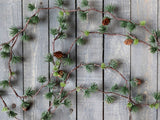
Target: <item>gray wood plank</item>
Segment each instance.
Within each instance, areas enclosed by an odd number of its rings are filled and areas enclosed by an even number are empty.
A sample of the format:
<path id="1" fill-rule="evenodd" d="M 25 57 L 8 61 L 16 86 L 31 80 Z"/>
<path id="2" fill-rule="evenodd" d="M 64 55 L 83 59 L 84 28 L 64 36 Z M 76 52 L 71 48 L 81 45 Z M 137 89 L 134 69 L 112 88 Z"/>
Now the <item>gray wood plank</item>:
<path id="1" fill-rule="evenodd" d="M 104 63 L 108 64 L 110 60 L 113 59 L 117 59 L 121 64 L 119 69 L 118 69 L 128 80 L 130 77 L 130 46 L 125 46 L 123 42 L 126 38 L 125 37 L 115 36 L 105 36 L 104 51 Z M 123 98 L 117 97 L 117 100 L 112 104 L 107 104 L 105 101 L 104 108 L 104 119 L 119 120 L 127 120 L 129 119 L 128 115 L 129 116 L 128 110 L 126 106 L 128 100 Z M 118 7 L 117 8 L 115 11 L 116 16 L 128 19 L 130 19 L 130 2 L 127 0 L 119 0 L 115 1 L 109 0 L 105 0 L 104 5 L 104 7 L 111 4 L 114 6 Z M 112 86 L 116 84 L 121 85 L 125 85 L 125 81 L 116 73 L 110 70 L 106 70 L 104 76 L 104 89 L 107 90 L 111 88 Z M 119 33 L 126 34 L 126 32 L 124 29 L 119 27 L 119 22 L 113 19 L 111 22 L 111 24 L 109 26 L 108 32 L 115 33 Z"/>
<path id="2" fill-rule="evenodd" d="M 102 97 L 102 93 L 98 93 L 92 94 L 90 98 L 86 98 L 83 93 L 78 93 L 78 106 L 77 110 L 78 114 L 78 120 L 101 120 L 103 119 L 102 114 L 103 116 L 102 108 L 103 110 Z M 102 35 L 96 35 L 98 34 L 94 35 L 91 35 L 86 38 L 87 42 L 86 41 L 86 45 L 80 46 L 77 47 L 77 62 L 78 64 L 83 63 L 101 63 L 102 61 L 102 45 L 103 39 Z M 102 71 L 101 69 L 97 69 L 91 73 L 89 73 L 84 69 L 86 68 L 80 68 L 77 73 L 77 82 L 78 86 L 83 85 L 87 87 L 88 87 L 93 83 L 97 83 L 99 87 L 99 89 L 102 89 Z M 78 36 L 81 35 L 81 31 L 85 31 L 86 30 L 90 31 L 94 31 L 98 29 L 99 25 L 101 24 L 102 18 L 102 14 L 91 11 L 89 13 L 86 21 L 82 21 L 78 16 L 77 29 L 78 27 Z M 89 5 L 91 8 L 95 8 L 99 10 L 102 10 L 102 0 L 89 0 Z M 78 6 L 80 6 L 80 2 L 82 2 L 77 0 L 78 4 Z"/>
<path id="3" fill-rule="evenodd" d="M 26 32 L 34 38 L 28 42 L 24 43 L 24 60 L 25 58 L 24 67 L 24 87 L 25 91 L 28 87 L 32 87 L 34 89 L 36 89 L 40 87 L 41 85 L 37 80 L 37 78 L 41 75 L 48 77 L 48 63 L 46 62 L 44 57 L 48 54 L 48 11 L 46 10 L 39 12 L 40 21 L 39 24 L 35 25 L 29 26 Z M 40 93 L 33 101 L 33 105 L 30 110 L 24 113 L 25 120 L 39 120 L 41 116 L 41 113 L 47 110 L 49 105 L 49 101 L 44 98 L 46 97 L 42 96 L 49 91 L 48 90 L 46 87 L 46 89 L 42 89 Z M 29 12 L 27 7 L 29 3 L 32 3 L 36 5 L 36 7 L 48 7 L 48 1 L 46 0 L 39 0 L 41 1 L 33 0 L 25 0 L 23 1 L 24 7 L 23 11 L 24 13 L 24 18 L 29 16 L 30 17 L 33 13 L 34 12 Z M 24 23 L 25 25 L 25 21 L 24 19 Z"/>
<path id="4" fill-rule="evenodd" d="M 70 15 L 68 18 L 67 22 L 68 26 L 67 35 L 67 39 L 61 40 L 60 39 L 56 40 L 55 45 L 55 51 L 61 51 L 65 53 L 67 53 L 72 43 L 75 39 L 75 13 L 70 13 Z M 74 93 L 70 95 L 69 98 L 71 100 L 72 104 L 71 108 L 67 108 L 64 106 L 63 105 L 58 108 L 54 115 L 53 119 L 60 120 L 76 120 L 76 93 Z M 57 17 L 60 10 L 54 9 L 49 11 L 50 19 L 49 17 L 50 25 L 50 29 L 54 28 L 58 28 L 59 26 L 59 24 L 57 20 Z M 69 71 L 75 67 L 76 60 L 75 47 L 75 45 L 72 49 L 70 56 L 73 60 L 73 64 L 70 66 L 61 66 L 61 70 L 63 70 L 67 72 L 71 72 Z M 69 91 L 75 88 L 76 84 L 76 76 L 75 72 L 73 72 L 70 79 L 69 79 L 65 88 L 66 91 Z M 64 3 L 64 8 L 69 9 L 75 9 L 75 0 L 65 0 Z M 52 46 L 53 39 L 53 35 L 50 34 L 50 53 L 53 53 Z M 51 7 L 56 6 L 55 4 L 55 0 L 50 0 L 49 2 L 49 6 Z M 51 64 L 50 67 L 51 68 L 50 71 L 52 74 L 53 68 L 53 64 Z M 71 111 L 72 108 L 73 110 L 73 112 L 69 112 Z"/>
<path id="5" fill-rule="evenodd" d="M 133 45 L 131 51 L 131 76 L 132 78 L 137 77 L 140 79 L 144 80 L 144 84 L 139 87 L 132 90 L 134 96 L 136 94 L 134 93 L 144 94 L 146 95 L 146 99 L 145 101 L 146 103 L 150 102 L 151 103 L 154 101 L 152 95 L 157 89 L 157 54 L 154 54 L 150 53 L 149 49 L 147 46 L 140 44 L 136 45 Z M 157 27 L 157 0 L 149 1 L 151 0 L 141 1 L 134 1 L 132 0 L 131 5 L 132 5 L 131 14 L 131 19 L 137 22 L 138 22 L 142 20 L 146 20 L 147 24 L 148 27 L 154 29 L 158 28 Z M 139 109 L 141 110 L 137 113 L 132 115 L 134 120 L 138 119 L 139 120 L 156 120 L 156 110 L 145 107 L 146 108 Z M 147 42 L 148 41 L 149 35 L 148 33 L 143 31 L 142 29 L 138 28 L 134 33 L 136 34 L 138 38 Z"/>
<path id="6" fill-rule="evenodd" d="M 21 28 L 22 23 L 21 6 L 21 0 L 12 0 L 4 1 L 6 0 L 1 0 L 0 3 L 0 16 L 1 14 L 0 24 L 1 28 L 0 29 L 0 34 L 1 38 L 0 39 L 0 43 L 6 42 L 10 40 L 12 38 L 10 37 L 9 36 L 9 28 L 13 26 L 15 26 L 19 28 Z M 8 91 L 6 88 L 4 91 L 6 91 L 6 93 L 4 93 L 4 96 L 2 96 L 10 108 L 19 114 L 16 116 L 22 120 L 23 120 L 23 112 L 21 108 L 20 109 L 21 100 L 15 96 L 15 95 L 9 87 Z M 19 95 L 22 95 L 23 93 L 23 74 L 22 63 L 18 63 L 18 64 L 12 66 L 13 71 L 17 72 L 18 73 L 12 81 L 13 86 Z M 8 65 L 7 66 L 8 60 L 9 59 L 3 60 L 5 59 L 0 58 L 0 80 L 7 80 L 9 76 Z M 17 44 L 14 49 L 14 53 L 17 55 L 22 56 L 22 43 L 20 39 L 19 38 Z M 9 118 L 6 113 L 0 112 L 0 119 L 3 120 L 9 120 L 13 118 Z M 16 104 L 17 107 L 13 109 L 12 109 L 12 105 L 13 103 Z M 1 101 L 0 102 L 0 107 L 2 110 L 3 105 Z M 3 88 L 0 88 L 0 92 L 1 90 L 3 91 Z M 14 70 L 13 68 L 14 66 Z"/>

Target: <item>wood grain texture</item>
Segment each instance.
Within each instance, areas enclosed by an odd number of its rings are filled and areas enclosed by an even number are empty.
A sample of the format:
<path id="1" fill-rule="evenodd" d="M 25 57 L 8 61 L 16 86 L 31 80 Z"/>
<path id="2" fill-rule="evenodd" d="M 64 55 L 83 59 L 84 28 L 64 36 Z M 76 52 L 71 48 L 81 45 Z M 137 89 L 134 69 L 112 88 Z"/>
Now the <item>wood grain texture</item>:
<path id="1" fill-rule="evenodd" d="M 157 88 L 157 54 L 151 54 L 148 47 L 143 45 L 144 44 L 139 44 L 137 45 L 133 45 L 131 51 L 131 78 L 135 78 L 136 77 L 145 81 L 144 82 L 140 87 L 133 89 L 132 88 L 133 97 L 136 93 L 140 94 L 144 94 L 146 95 L 146 99 L 145 101 L 146 103 L 154 101 L 152 96 L 153 92 L 156 92 Z M 137 0 L 131 2 L 131 19 L 137 22 L 141 21 L 142 20 L 146 20 L 148 28 L 157 29 L 157 1 L 155 0 L 147 0 L 143 1 Z M 145 107 L 145 108 L 140 109 L 140 112 L 137 113 L 132 115 L 133 119 L 134 120 L 138 119 L 139 120 L 156 120 L 156 110 Z M 143 30 L 139 28 L 137 28 L 134 32 L 137 36 L 138 38 L 147 42 L 149 37 L 149 35 L 147 32 L 143 32 Z"/>
<path id="2" fill-rule="evenodd" d="M 22 27 L 22 23 L 21 4 L 21 0 L 12 0 L 4 1 L 6 0 L 1 0 L 0 3 L 0 17 L 1 15 L 0 24 L 1 28 L 0 30 L 0 34 L 1 38 L 0 39 L 0 43 L 5 42 L 6 42 L 12 38 L 8 36 L 10 31 L 9 28 L 11 28 L 13 26 L 20 28 Z M 5 90 L 1 88 L 0 89 L 1 93 L 8 106 L 13 110 L 18 113 L 18 118 L 22 118 L 21 120 L 23 120 L 23 116 L 23 112 L 19 106 L 21 105 L 21 100 L 15 96 L 15 95 L 10 88 L 7 91 L 7 87 Z M 12 69 L 14 67 L 13 71 L 14 71 L 17 73 L 13 80 L 12 81 L 13 86 L 16 90 L 18 94 L 22 95 L 23 93 L 23 74 L 22 63 L 20 63 L 16 65 L 12 65 Z M 9 77 L 8 64 L 8 59 L 5 60 L 1 58 L 0 59 L 0 81 L 5 80 L 7 80 Z M 22 43 L 20 39 L 18 39 L 17 46 L 19 47 L 15 47 L 14 51 L 16 55 L 22 56 Z M 5 112 L 0 112 L 0 119 L 3 120 L 9 120 L 13 118 L 9 118 Z M 12 106 L 12 104 L 16 104 L 17 107 L 13 109 Z M 3 107 L 3 105 L 1 101 L 0 108 L 1 110 Z"/>
<path id="3" fill-rule="evenodd" d="M 60 39 L 56 40 L 55 45 L 55 51 L 61 51 L 65 53 L 67 53 L 72 43 L 75 39 L 75 13 L 70 13 L 70 16 L 67 18 L 68 30 L 66 33 L 67 33 L 67 39 L 63 39 L 63 40 Z M 58 120 L 76 120 L 76 93 L 74 93 L 70 95 L 69 99 L 71 100 L 72 104 L 71 108 L 67 108 L 64 106 L 63 105 L 58 108 L 54 115 L 53 119 Z M 58 14 L 60 10 L 54 9 L 49 11 L 49 16 L 50 29 L 54 28 L 58 28 L 59 26 L 59 22 L 58 24 L 57 18 L 59 14 Z M 71 77 L 68 81 L 66 85 L 65 90 L 69 91 L 75 88 L 76 84 L 76 75 L 74 71 L 71 75 Z M 63 66 L 60 68 L 66 72 L 70 72 L 70 70 L 74 68 L 76 63 L 75 52 L 75 45 L 72 49 L 70 56 L 72 58 L 73 62 L 74 63 L 70 66 Z M 75 1 L 73 0 L 67 0 L 65 1 L 64 2 L 64 8 L 69 9 L 75 9 Z M 52 44 L 53 40 L 53 35 L 50 34 L 50 51 L 52 55 L 53 48 Z M 55 0 L 50 0 L 49 3 L 50 7 L 56 6 L 55 4 Z M 52 74 L 53 68 L 53 64 L 51 64 L 50 67 L 50 71 Z M 72 111 L 73 109 L 73 113 Z"/>
<path id="4" fill-rule="evenodd" d="M 78 120 L 102 120 L 103 116 L 102 118 L 103 111 L 102 113 L 102 94 L 100 93 L 91 94 L 91 97 L 89 98 L 85 98 L 83 93 L 78 93 L 78 104 Z M 102 42 L 103 40 L 102 35 L 90 35 L 90 36 L 86 38 L 86 43 L 87 45 L 77 47 L 77 59 L 78 64 L 83 63 L 101 63 L 102 61 Z M 83 85 L 87 86 L 88 88 L 92 83 L 96 82 L 101 90 L 102 88 L 102 70 L 100 69 L 96 69 L 94 72 L 90 73 L 87 72 L 84 67 L 82 68 L 80 68 L 77 73 L 77 82 L 78 86 Z M 96 13 L 92 11 L 93 12 L 89 12 L 87 20 L 85 21 L 80 20 L 79 16 L 78 18 L 78 22 L 77 26 L 78 30 L 78 36 L 81 35 L 81 31 L 86 31 L 84 30 L 93 31 L 97 30 L 99 25 L 101 25 L 102 18 L 102 14 L 98 13 Z M 99 10 L 102 10 L 102 0 L 89 0 L 89 5 L 90 7 L 94 7 Z M 80 6 L 80 1 L 76 1 L 78 2 L 78 6 Z"/>
<path id="5" fill-rule="evenodd" d="M 28 27 L 27 32 L 28 34 L 32 36 L 33 39 L 29 41 L 26 44 L 24 41 L 24 54 L 25 58 L 24 67 L 24 87 L 25 91 L 28 87 L 32 87 L 34 89 L 38 89 L 41 85 L 37 80 L 37 78 L 41 75 L 48 77 L 48 63 L 46 62 L 44 57 L 48 54 L 48 11 L 46 10 L 47 11 L 42 11 L 39 13 L 40 21 L 38 25 L 33 25 Z M 29 111 L 25 112 L 24 116 L 25 120 L 40 120 L 41 116 L 41 113 L 47 110 L 49 105 L 49 101 L 45 99 L 44 94 L 48 91 L 47 88 L 45 89 L 43 89 L 40 93 L 33 101 L 33 105 Z M 48 7 L 48 1 L 46 0 L 27 0 L 23 1 L 24 8 L 23 10 L 24 14 L 24 18 L 29 17 L 33 14 L 33 12 L 29 12 L 27 7 L 29 3 L 32 3 L 36 5 L 36 7 Z M 24 23 L 25 25 L 25 21 L 24 19 Z"/>
<path id="6" fill-rule="evenodd" d="M 108 64 L 111 59 L 118 59 L 116 60 L 120 61 L 120 68 L 118 69 L 128 80 L 130 77 L 130 46 L 125 46 L 123 42 L 126 38 L 125 37 L 115 36 L 105 36 L 104 45 L 104 63 Z M 105 103 L 104 106 L 104 119 L 117 120 L 127 120 L 129 119 L 128 115 L 129 116 L 128 110 L 126 106 L 128 100 L 126 99 L 117 97 L 117 99 L 114 104 L 109 104 Z M 117 10 L 118 11 L 114 13 L 119 17 L 121 17 L 126 19 L 130 19 L 130 1 L 128 0 L 119 0 L 115 1 L 111 0 L 105 0 L 104 5 L 104 7 L 111 4 L 117 7 L 115 11 Z M 108 70 L 106 70 L 104 76 L 104 88 L 105 90 L 109 90 L 113 85 L 117 84 L 121 86 L 123 86 L 125 83 L 124 79 L 123 79 L 116 73 L 112 71 Z M 111 24 L 109 26 L 108 32 L 115 33 L 119 33 L 126 34 L 127 31 L 120 27 L 120 26 L 119 22 L 113 19 L 111 22 Z"/>

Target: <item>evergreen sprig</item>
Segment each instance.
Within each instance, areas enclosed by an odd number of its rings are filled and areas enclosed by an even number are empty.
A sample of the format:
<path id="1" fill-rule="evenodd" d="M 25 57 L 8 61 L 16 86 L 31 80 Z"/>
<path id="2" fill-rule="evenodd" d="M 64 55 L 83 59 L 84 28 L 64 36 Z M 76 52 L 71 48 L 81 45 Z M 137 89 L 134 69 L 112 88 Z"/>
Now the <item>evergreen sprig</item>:
<path id="1" fill-rule="evenodd" d="M 49 52 L 45 58 L 45 61 L 48 62 L 53 62 L 53 55 L 50 53 Z"/>
<path id="2" fill-rule="evenodd" d="M 28 41 L 30 38 L 26 33 L 25 31 L 23 35 L 21 38 L 22 41 Z"/>
<path id="3" fill-rule="evenodd" d="M 10 50 L 10 45 L 7 43 L 6 43 L 2 45 L 2 50 L 6 52 L 9 52 Z"/>
<path id="4" fill-rule="evenodd" d="M 16 27 L 11 27 L 10 30 L 10 34 L 13 38 L 19 31 L 20 30 Z"/>
<path id="5" fill-rule="evenodd" d="M 159 101 L 160 99 L 160 93 L 159 92 L 155 92 L 153 95 L 154 99 L 157 101 Z"/>
<path id="6" fill-rule="evenodd" d="M 56 3 L 55 4 L 60 7 L 62 7 L 64 3 L 64 1 L 62 0 L 56 0 Z"/>
<path id="7" fill-rule="evenodd" d="M 109 11 L 107 12 L 113 13 L 115 9 L 115 6 L 111 5 L 107 5 L 104 9 L 104 11 Z"/>
<path id="8" fill-rule="evenodd" d="M 53 92 L 49 92 L 45 94 L 45 98 L 51 100 L 53 95 Z"/>
<path id="9" fill-rule="evenodd" d="M 44 76 L 39 76 L 38 78 L 38 82 L 43 84 L 43 83 L 47 81 L 47 78 Z"/>
<path id="10" fill-rule="evenodd" d="M 136 97 L 134 97 L 134 99 L 137 103 L 141 103 L 143 100 L 143 95 L 136 95 Z"/>
<path id="11" fill-rule="evenodd" d="M 86 20 L 87 18 L 87 16 L 88 12 L 80 11 L 79 12 L 79 16 L 81 20 Z"/>
<path id="12" fill-rule="evenodd" d="M 67 97 L 67 99 L 65 99 L 63 104 L 68 108 L 71 107 L 72 103 L 71 105 L 71 99 L 70 101 Z"/>
<path id="13" fill-rule="evenodd" d="M 16 114 L 15 112 L 10 110 L 9 112 L 8 110 L 8 116 L 13 118 L 17 116 L 17 112 Z"/>
<path id="14" fill-rule="evenodd" d="M 60 105 L 61 105 L 60 99 L 56 98 L 54 98 L 53 104 L 56 108 L 57 107 Z"/>
<path id="15" fill-rule="evenodd" d="M 18 56 L 15 56 L 15 54 L 12 58 L 11 63 L 14 64 L 15 64 L 22 61 L 22 57 Z"/>
<path id="16" fill-rule="evenodd" d="M 28 3 L 28 8 L 31 12 L 32 11 L 35 9 L 35 5 L 30 3 L 29 5 Z"/>
<path id="17" fill-rule="evenodd" d="M 103 34 L 103 33 L 107 32 L 108 28 L 107 26 L 102 25 L 100 26 L 99 27 L 98 31 Z"/>
<path id="18" fill-rule="evenodd" d="M 29 24 L 38 24 L 40 20 L 38 16 L 39 15 L 36 15 L 32 17 L 31 18 L 29 22 Z M 26 23 L 29 19 L 29 18 L 28 16 L 26 19 Z"/>
<path id="19" fill-rule="evenodd" d="M 0 54 L 2 58 L 6 58 L 10 57 L 10 53 L 8 52 L 2 51 Z"/>
<path id="20" fill-rule="evenodd" d="M 82 8 L 83 7 L 87 7 L 88 5 L 88 0 L 82 0 L 81 3 Z"/>
<path id="21" fill-rule="evenodd" d="M 85 44 L 85 40 L 81 37 L 82 38 L 77 39 L 76 43 L 77 43 L 78 46 L 83 45 Z"/>
<path id="22" fill-rule="evenodd" d="M 31 103 L 27 101 L 22 101 L 21 108 L 25 111 L 30 107 Z"/>
<path id="23" fill-rule="evenodd" d="M 92 64 L 89 64 L 85 65 L 85 69 L 89 72 L 92 72 L 95 68 L 94 64 L 90 63 Z"/>
<path id="24" fill-rule="evenodd" d="M 119 66 L 119 62 L 116 60 L 112 59 L 109 63 L 109 67 L 114 68 L 112 69 L 117 69 Z"/>
<path id="25" fill-rule="evenodd" d="M 25 96 L 32 97 L 35 93 L 37 91 L 31 89 L 33 88 L 29 87 L 29 88 L 27 88 L 25 92 Z"/>
<path id="26" fill-rule="evenodd" d="M 105 100 L 108 104 L 112 104 L 115 100 L 115 97 L 106 95 Z"/>
<path id="27" fill-rule="evenodd" d="M 128 94 L 129 93 L 129 89 L 125 86 L 123 86 L 119 88 L 119 92 L 124 95 Z"/>
<path id="28" fill-rule="evenodd" d="M 158 47 L 154 46 L 151 46 L 150 48 L 150 52 L 154 54 L 155 53 L 158 51 Z"/>
<path id="29" fill-rule="evenodd" d="M 8 80 L 2 80 L 4 81 L 0 81 L 0 86 L 2 86 L 4 88 L 9 87 L 9 83 Z"/>
<path id="30" fill-rule="evenodd" d="M 48 112 L 43 112 L 41 116 L 41 120 L 51 120 L 52 116 L 52 114 L 51 113 L 47 111 Z"/>

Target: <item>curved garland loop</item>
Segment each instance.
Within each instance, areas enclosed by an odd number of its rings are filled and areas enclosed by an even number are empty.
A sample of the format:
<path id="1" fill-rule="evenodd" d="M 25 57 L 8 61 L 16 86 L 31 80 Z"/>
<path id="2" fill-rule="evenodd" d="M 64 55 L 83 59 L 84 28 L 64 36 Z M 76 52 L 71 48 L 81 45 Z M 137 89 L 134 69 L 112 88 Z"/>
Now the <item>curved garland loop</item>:
<path id="1" fill-rule="evenodd" d="M 10 87 L 14 93 L 18 98 L 22 100 L 21 108 L 26 112 L 32 104 L 25 99 L 29 98 L 33 98 L 37 96 L 43 88 L 50 88 L 50 92 L 45 94 L 46 99 L 52 100 L 52 102 L 48 109 L 42 113 L 41 120 L 50 120 L 55 112 L 60 105 L 64 105 L 67 107 L 71 107 L 71 102 L 68 97 L 71 93 L 76 92 L 84 92 L 84 97 L 90 97 L 91 93 L 99 92 L 105 94 L 105 101 L 109 104 L 113 103 L 115 100 L 114 96 L 118 96 L 128 100 L 127 106 L 130 112 L 136 112 L 139 107 L 146 106 L 153 108 L 158 109 L 160 102 L 160 93 L 156 92 L 152 95 L 156 101 L 150 104 L 146 104 L 142 103 L 143 99 L 143 95 L 139 94 L 135 96 L 131 96 L 130 92 L 129 87 L 136 87 L 142 84 L 142 80 L 135 78 L 131 80 L 127 80 L 123 74 L 117 70 L 119 66 L 119 62 L 116 60 L 112 60 L 106 65 L 105 63 L 99 64 L 90 63 L 86 64 L 82 63 L 72 69 L 68 73 L 60 69 L 62 65 L 71 65 L 72 61 L 69 56 L 71 52 L 71 50 L 75 44 L 79 45 L 83 45 L 85 42 L 84 37 L 94 34 L 100 34 L 114 36 L 121 36 L 126 38 L 124 44 L 128 45 L 141 43 L 146 45 L 150 48 L 150 52 L 153 53 L 160 51 L 159 47 L 160 45 L 158 38 L 160 37 L 160 31 L 150 30 L 148 28 L 145 21 L 140 21 L 140 23 L 136 23 L 130 20 L 125 19 L 121 18 L 115 16 L 113 12 L 114 12 L 115 7 L 111 5 L 105 6 L 105 11 L 101 11 L 94 8 L 89 8 L 87 0 L 82 0 L 81 4 L 81 8 L 79 7 L 76 9 L 68 10 L 63 7 L 63 0 L 56 0 L 56 6 L 51 8 L 38 8 L 37 11 L 33 4 L 29 4 L 28 7 L 30 11 L 35 10 L 35 13 L 30 17 L 26 18 L 26 23 L 23 29 L 19 29 L 12 26 L 10 34 L 13 38 L 7 42 L 0 44 L 1 58 L 9 58 L 8 61 L 9 76 L 8 80 L 4 80 L 0 82 L 0 86 L 4 87 Z M 13 49 L 20 36 L 22 40 L 28 40 L 29 36 L 25 32 L 29 24 L 37 24 L 39 21 L 38 13 L 43 10 L 49 10 L 51 9 L 59 9 L 59 16 L 57 17 L 59 24 L 59 28 L 51 29 L 51 33 L 54 37 L 52 44 L 53 46 L 53 54 L 49 53 L 46 57 L 46 62 L 50 62 L 53 63 L 54 70 L 52 72 L 51 76 L 51 80 L 47 80 L 46 76 L 39 76 L 38 79 L 39 82 L 42 83 L 41 87 L 36 91 L 31 88 L 26 89 L 25 94 L 21 96 L 17 92 L 12 85 L 11 82 L 15 74 L 12 70 L 11 64 L 21 62 L 22 58 L 14 54 Z M 125 84 L 122 86 L 116 85 L 112 86 L 110 90 L 106 91 L 100 90 L 96 83 L 92 83 L 89 88 L 83 87 L 82 85 L 78 86 L 72 90 L 66 92 L 64 89 L 73 71 L 83 67 L 89 72 L 91 72 L 97 67 L 105 70 L 109 69 L 117 73 L 124 80 Z M 78 12 L 80 19 L 85 20 L 89 11 L 93 11 L 102 14 L 109 15 L 110 17 L 107 16 L 103 18 L 102 24 L 97 31 L 82 31 L 82 34 L 75 39 L 72 43 L 68 51 L 68 53 L 64 53 L 60 51 L 55 51 L 55 44 L 56 40 L 61 39 L 65 39 L 66 37 L 67 23 L 67 19 L 71 12 Z M 127 34 L 114 33 L 110 33 L 106 30 L 108 26 L 113 19 L 120 22 L 120 26 L 129 30 Z M 130 33 L 138 26 L 143 28 L 147 32 L 150 34 L 149 42 L 144 41 L 139 39 L 134 35 Z M 7 112 L 10 117 L 17 119 L 17 113 L 11 110 L 7 105 L 5 101 L 0 94 L 0 98 L 5 107 L 1 110 Z M 88 7 L 88 9 L 80 9 L 83 7 Z M 56 93 L 55 89 L 60 92 Z M 24 34 L 21 36 L 22 32 Z M 56 61 L 54 60 L 56 57 Z M 59 91 L 59 87 L 61 87 Z"/>

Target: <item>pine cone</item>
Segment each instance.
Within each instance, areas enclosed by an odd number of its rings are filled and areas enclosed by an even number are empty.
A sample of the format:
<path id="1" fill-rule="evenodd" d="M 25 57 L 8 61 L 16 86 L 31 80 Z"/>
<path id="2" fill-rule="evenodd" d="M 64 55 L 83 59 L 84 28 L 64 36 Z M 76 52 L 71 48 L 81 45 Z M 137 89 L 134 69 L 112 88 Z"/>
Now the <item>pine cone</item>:
<path id="1" fill-rule="evenodd" d="M 124 42 L 124 44 L 129 45 L 130 45 L 134 42 L 133 41 L 132 39 L 126 39 Z"/>
<path id="2" fill-rule="evenodd" d="M 109 24 L 110 22 L 110 18 L 106 17 L 104 20 L 103 18 L 102 25 L 104 25 L 104 26 Z"/>
<path id="3" fill-rule="evenodd" d="M 62 58 L 66 55 L 64 54 L 60 51 L 56 51 L 58 52 L 54 52 L 54 56 L 59 59 L 60 59 Z"/>
<path id="4" fill-rule="evenodd" d="M 59 76 L 58 77 L 62 78 L 62 77 L 64 73 L 64 71 L 63 70 L 59 70 L 58 72 Z"/>
<path id="5" fill-rule="evenodd" d="M 133 80 L 135 81 L 137 85 L 141 85 L 142 84 L 142 80 L 138 79 Z"/>

